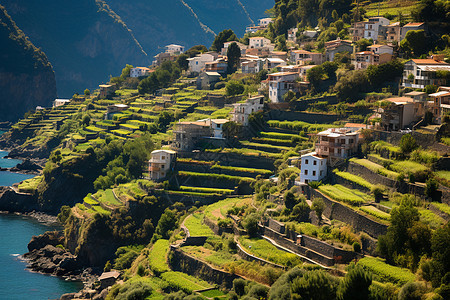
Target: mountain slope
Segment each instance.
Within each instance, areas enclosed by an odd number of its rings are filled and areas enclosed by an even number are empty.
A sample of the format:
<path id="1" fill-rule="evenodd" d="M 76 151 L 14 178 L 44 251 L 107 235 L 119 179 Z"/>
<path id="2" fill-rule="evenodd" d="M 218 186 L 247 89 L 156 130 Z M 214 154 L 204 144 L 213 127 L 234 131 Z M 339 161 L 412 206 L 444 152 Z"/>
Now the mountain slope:
<path id="1" fill-rule="evenodd" d="M 59 96 L 69 97 L 75 92 L 83 91 L 87 87 L 92 88 L 101 81 L 106 81 L 109 74 L 117 74 L 126 63 L 139 64 L 147 64 L 151 61 L 134 38 L 126 26 L 113 13 L 103 6 L 103 1 L 84 0 L 72 1 L 65 0 L 61 1 L 45 0 L 40 1 L 28 0 L 12 2 L 8 1 L 5 6 L 16 22 L 29 36 L 32 41 L 43 49 L 52 63 L 55 70 Z"/>
<path id="2" fill-rule="evenodd" d="M 16 25 L 7 13 L 4 7 L 0 6 L 0 111 L 0 121 L 14 121 L 23 116 L 26 111 L 33 109 L 38 105 L 48 106 L 56 96 L 56 87 L 55 76 L 52 67 L 44 53 L 30 42 L 25 35 Z"/>
<path id="3" fill-rule="evenodd" d="M 132 1 L 112 0 L 80 0 L 76 1 L 64 0 L 57 1 L 51 0 L 10 0 L 4 4 L 9 13 L 22 30 L 29 36 L 31 41 L 45 51 L 55 71 L 59 97 L 69 97 L 76 92 L 81 92 L 86 88 L 95 88 L 99 83 L 108 81 L 108 75 L 117 75 L 126 64 L 148 66 L 156 54 L 162 50 L 165 45 L 172 43 L 182 44 L 187 48 L 199 44 L 210 46 L 214 38 L 214 34 L 229 28 L 233 29 L 239 36 L 243 35 L 246 26 L 264 16 L 264 11 L 273 6 L 275 0 L 231 0 L 222 2 L 205 0 L 136 0 Z"/>

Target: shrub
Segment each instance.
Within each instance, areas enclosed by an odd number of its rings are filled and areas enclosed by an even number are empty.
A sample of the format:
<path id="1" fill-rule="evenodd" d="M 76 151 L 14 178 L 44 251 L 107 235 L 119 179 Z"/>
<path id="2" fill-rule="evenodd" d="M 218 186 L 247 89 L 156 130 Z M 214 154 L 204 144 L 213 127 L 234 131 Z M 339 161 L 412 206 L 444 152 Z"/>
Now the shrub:
<path id="1" fill-rule="evenodd" d="M 244 228 L 247 232 L 249 236 L 253 237 L 257 235 L 258 231 L 258 220 L 259 220 L 256 214 L 255 215 L 254 213 L 249 215 L 244 219 L 243 226 Z"/>
<path id="2" fill-rule="evenodd" d="M 411 153 L 414 150 L 418 148 L 418 145 L 416 141 L 412 135 L 410 134 L 407 134 L 403 135 L 400 141 L 400 148 L 402 152 L 402 153 L 407 154 Z"/>
<path id="3" fill-rule="evenodd" d="M 247 282 L 243 279 L 236 279 L 234 280 L 233 281 L 233 289 L 235 293 L 239 296 L 243 296 L 245 293 L 245 288 L 247 284 Z"/>
<path id="4" fill-rule="evenodd" d="M 352 248 L 353 246 L 353 251 L 355 252 L 359 252 L 357 253 L 361 252 L 361 246 L 358 242 L 354 242 L 356 243 L 353 243 Z"/>

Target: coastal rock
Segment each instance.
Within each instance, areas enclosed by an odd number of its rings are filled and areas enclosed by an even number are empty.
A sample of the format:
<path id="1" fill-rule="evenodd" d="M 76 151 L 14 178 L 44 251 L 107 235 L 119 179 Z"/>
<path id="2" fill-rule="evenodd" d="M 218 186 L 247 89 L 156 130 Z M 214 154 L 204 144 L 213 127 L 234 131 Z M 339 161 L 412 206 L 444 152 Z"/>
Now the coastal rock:
<path id="1" fill-rule="evenodd" d="M 56 232 L 47 232 L 44 234 L 33 238 L 29 245 L 30 252 L 24 254 L 24 258 L 29 261 L 28 267 L 34 271 L 61 276 L 72 276 L 81 274 L 81 268 L 76 256 L 65 250 L 52 244 L 61 243 L 60 237 Z M 51 244 L 45 244 L 46 241 Z"/>
<path id="2" fill-rule="evenodd" d="M 29 159 L 25 159 L 23 162 L 12 168 L 10 170 L 14 172 L 19 172 L 33 174 L 40 174 L 38 173 L 42 170 L 42 166 L 37 163 L 36 161 Z"/>
<path id="3" fill-rule="evenodd" d="M 41 249 L 48 245 L 56 246 L 60 244 L 63 244 L 64 240 L 64 238 L 61 232 L 55 231 L 49 231 L 37 236 L 33 236 L 27 247 L 29 252 L 33 252 L 32 251 L 37 249 Z"/>

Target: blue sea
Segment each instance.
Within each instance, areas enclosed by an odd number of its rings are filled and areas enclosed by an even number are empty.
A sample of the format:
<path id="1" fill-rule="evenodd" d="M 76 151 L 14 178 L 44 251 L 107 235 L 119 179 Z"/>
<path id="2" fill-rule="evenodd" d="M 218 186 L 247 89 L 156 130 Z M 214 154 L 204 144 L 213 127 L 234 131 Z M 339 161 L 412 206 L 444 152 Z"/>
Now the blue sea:
<path id="1" fill-rule="evenodd" d="M 33 235 L 38 235 L 55 228 L 49 227 L 38 222 L 34 219 L 21 216 L 6 214 L 0 214 L 0 300 L 7 299 L 15 300 L 24 299 L 34 300 L 47 299 L 58 299 L 63 293 L 76 292 L 82 288 L 82 284 L 78 282 L 72 282 L 66 281 L 60 278 L 31 272 L 26 268 L 26 263 L 18 257 L 27 252 L 27 245 Z M 33 177 L 33 176 L 1 171 L 0 174 L 0 186 L 8 186 L 14 183 Z M 0 151 L 0 167 L 7 168 L 13 167 L 21 161 L 2 158 L 8 153 Z"/>

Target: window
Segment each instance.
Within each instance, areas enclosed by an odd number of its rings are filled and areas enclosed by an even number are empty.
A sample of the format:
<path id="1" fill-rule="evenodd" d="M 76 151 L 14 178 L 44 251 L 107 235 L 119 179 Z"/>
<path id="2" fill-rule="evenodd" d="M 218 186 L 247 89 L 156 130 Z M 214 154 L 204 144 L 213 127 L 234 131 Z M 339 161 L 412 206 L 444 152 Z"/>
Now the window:
<path id="1" fill-rule="evenodd" d="M 321 161 L 321 167 L 323 165 L 323 161 Z"/>
<path id="2" fill-rule="evenodd" d="M 317 165 L 317 161 L 314 160 L 313 163 L 313 165 Z"/>
<path id="3" fill-rule="evenodd" d="M 161 165 L 161 169 L 165 169 L 165 165 Z"/>
<path id="4" fill-rule="evenodd" d="M 323 171 L 321 169 L 320 174 L 321 177 L 323 175 Z"/>
<path id="5" fill-rule="evenodd" d="M 165 156 L 162 156 L 161 159 L 164 160 L 165 158 Z"/>
<path id="6" fill-rule="evenodd" d="M 316 176 L 316 171 L 313 171 L 313 176 Z"/>
<path id="7" fill-rule="evenodd" d="M 308 164 L 309 160 L 307 158 L 305 161 L 305 164 Z"/>
<path id="8" fill-rule="evenodd" d="M 305 170 L 304 174 L 307 175 L 308 175 L 308 170 Z"/>

